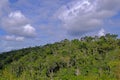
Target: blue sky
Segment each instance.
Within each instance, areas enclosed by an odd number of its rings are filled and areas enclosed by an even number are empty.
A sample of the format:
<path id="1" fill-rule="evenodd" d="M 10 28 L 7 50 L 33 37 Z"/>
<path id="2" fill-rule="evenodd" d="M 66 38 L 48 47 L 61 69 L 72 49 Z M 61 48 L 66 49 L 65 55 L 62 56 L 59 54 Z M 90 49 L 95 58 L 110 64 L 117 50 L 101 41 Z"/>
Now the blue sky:
<path id="1" fill-rule="evenodd" d="M 93 36 L 94 35 L 102 36 L 106 33 L 118 34 L 120 37 L 120 0 L 0 0 L 0 42 L 1 46 L 0 48 L 0 52 L 6 51 L 23 48 L 31 46 L 35 46 L 42 45 L 49 43 L 53 43 L 57 41 L 60 41 L 66 38 L 69 39 L 79 38 L 82 36 L 89 35 Z"/>

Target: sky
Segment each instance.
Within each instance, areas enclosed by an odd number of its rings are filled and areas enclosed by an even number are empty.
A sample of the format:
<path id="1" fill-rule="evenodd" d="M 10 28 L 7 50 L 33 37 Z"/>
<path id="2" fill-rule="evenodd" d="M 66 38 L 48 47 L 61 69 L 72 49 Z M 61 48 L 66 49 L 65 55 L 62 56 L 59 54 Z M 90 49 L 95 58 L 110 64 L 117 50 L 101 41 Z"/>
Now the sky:
<path id="1" fill-rule="evenodd" d="M 0 44 L 1 44 L 0 48 L 0 52 L 8 51 L 18 49 L 35 46 L 43 45 L 60 41 L 64 39 L 70 39 L 78 38 L 78 39 L 83 36 L 93 36 L 97 35 L 98 36 L 102 36 L 106 34 L 106 33 L 117 34 L 120 38 L 120 0 L 0 0 Z"/>

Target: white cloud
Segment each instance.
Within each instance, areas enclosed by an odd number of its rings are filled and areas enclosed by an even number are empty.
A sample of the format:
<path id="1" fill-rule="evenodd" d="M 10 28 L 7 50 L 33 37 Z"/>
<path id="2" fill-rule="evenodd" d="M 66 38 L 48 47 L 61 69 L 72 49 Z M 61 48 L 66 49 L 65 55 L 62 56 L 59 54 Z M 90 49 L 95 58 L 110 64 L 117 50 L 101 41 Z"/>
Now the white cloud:
<path id="1" fill-rule="evenodd" d="M 19 11 L 14 11 L 16 12 L 11 12 L 9 15 L 10 18 L 14 18 L 17 19 L 18 18 L 25 19 L 25 16 Z"/>
<path id="2" fill-rule="evenodd" d="M 15 37 L 16 36 L 5 36 L 5 39 L 11 41 L 13 41 Z"/>
<path id="3" fill-rule="evenodd" d="M 24 41 L 24 37 L 20 37 L 20 36 L 17 37 L 13 35 L 7 35 L 6 37 L 5 35 L 5 40 L 10 41 Z"/>
<path id="4" fill-rule="evenodd" d="M 105 36 L 105 30 L 103 29 L 101 29 L 98 33 L 99 38 L 101 36 Z"/>
<path id="5" fill-rule="evenodd" d="M 64 25 L 64 28 L 73 35 L 80 35 L 90 31 L 98 29 L 103 25 L 105 20 L 107 20 L 113 16 L 117 14 L 120 9 L 120 0 L 76 0 L 60 8 L 57 13 L 58 18 L 61 20 Z"/>
<path id="6" fill-rule="evenodd" d="M 35 32 L 35 28 L 33 28 L 30 24 L 26 24 L 28 25 L 23 26 L 23 33 L 30 36 L 33 35 L 33 37 L 36 33 Z"/>
<path id="7" fill-rule="evenodd" d="M 30 37 L 34 37 L 36 35 L 36 31 L 34 27 L 29 24 L 29 22 L 28 18 L 27 18 L 19 11 L 14 11 L 16 12 L 11 12 L 8 16 L 8 17 L 3 18 L 2 21 L 2 25 L 3 27 L 2 28 L 7 32 L 11 34 L 21 36 Z"/>
<path id="8" fill-rule="evenodd" d="M 16 41 L 24 41 L 24 37 L 16 37 Z"/>

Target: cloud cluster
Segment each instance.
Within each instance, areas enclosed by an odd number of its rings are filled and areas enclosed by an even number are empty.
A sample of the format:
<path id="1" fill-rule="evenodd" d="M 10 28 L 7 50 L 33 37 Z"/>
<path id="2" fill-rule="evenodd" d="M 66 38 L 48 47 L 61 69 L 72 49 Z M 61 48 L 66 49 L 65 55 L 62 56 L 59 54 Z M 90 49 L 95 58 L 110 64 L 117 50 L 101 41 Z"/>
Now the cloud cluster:
<path id="1" fill-rule="evenodd" d="M 29 37 L 34 37 L 36 35 L 36 31 L 34 27 L 30 25 L 32 24 L 29 24 L 29 19 L 23 15 L 20 11 L 14 11 L 16 12 L 11 12 L 8 16 L 3 18 L 1 22 L 2 22 L 2 27 L 7 33 L 18 36 Z"/>
<path id="2" fill-rule="evenodd" d="M 104 21 L 106 21 L 110 18 L 114 16 L 119 12 L 120 8 L 120 0 L 76 0 L 60 8 L 57 13 L 58 17 L 62 22 L 64 24 L 64 28 L 72 35 L 80 35 L 85 33 L 88 32 L 98 29 L 104 24 Z"/>
<path id="3" fill-rule="evenodd" d="M 7 35 L 7 37 L 6 35 L 4 39 L 8 41 L 24 41 L 24 37 L 17 37 L 13 35 L 11 36 Z"/>

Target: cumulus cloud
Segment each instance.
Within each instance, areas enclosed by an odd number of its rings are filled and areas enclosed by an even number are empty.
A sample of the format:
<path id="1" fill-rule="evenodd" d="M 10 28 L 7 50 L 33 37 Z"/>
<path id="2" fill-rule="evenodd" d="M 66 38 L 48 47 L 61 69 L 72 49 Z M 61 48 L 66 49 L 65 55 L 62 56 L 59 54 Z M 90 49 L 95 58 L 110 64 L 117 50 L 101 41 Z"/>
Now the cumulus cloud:
<path id="1" fill-rule="evenodd" d="M 19 11 L 14 11 L 16 12 L 12 12 L 8 15 L 9 16 L 2 19 L 2 28 L 7 32 L 11 34 L 21 36 L 30 37 L 34 37 L 36 35 L 36 31 L 34 27 L 33 26 L 32 27 L 30 23 L 29 25 L 29 21 L 28 18 L 27 18 Z"/>
<path id="2" fill-rule="evenodd" d="M 64 6 L 59 9 L 57 13 L 58 18 L 62 21 L 63 24 L 65 29 L 72 35 L 80 35 L 85 33 L 88 32 L 98 29 L 104 24 L 104 20 L 105 21 L 117 14 L 120 9 L 120 0 L 76 0 L 72 2 L 71 2 Z"/>

